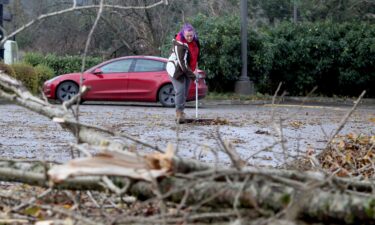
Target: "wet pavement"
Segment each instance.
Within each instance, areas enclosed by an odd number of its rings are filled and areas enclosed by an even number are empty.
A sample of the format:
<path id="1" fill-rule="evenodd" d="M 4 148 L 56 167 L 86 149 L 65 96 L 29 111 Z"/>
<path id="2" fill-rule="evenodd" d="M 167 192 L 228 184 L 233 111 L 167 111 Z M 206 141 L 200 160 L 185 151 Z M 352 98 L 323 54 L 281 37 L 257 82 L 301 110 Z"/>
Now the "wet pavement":
<path id="1" fill-rule="evenodd" d="M 91 104 L 86 103 L 80 107 L 81 121 L 121 132 L 164 149 L 168 143 L 173 143 L 177 148 L 177 154 L 183 157 L 196 158 L 208 162 L 229 163 L 229 159 L 223 152 L 223 142 L 229 148 L 235 149 L 243 159 L 254 165 L 269 165 L 276 166 L 303 154 L 308 150 L 318 152 L 324 147 L 329 136 L 338 126 L 345 115 L 350 110 L 352 106 L 307 105 L 303 106 L 286 104 L 273 106 L 268 104 L 232 105 L 208 104 L 199 109 L 199 118 L 221 119 L 226 122 L 219 125 L 208 125 L 186 124 L 177 126 L 174 121 L 174 108 L 162 108 L 156 104 L 133 104 L 129 103 Z M 72 134 L 64 130 L 57 124 L 42 116 L 16 105 L 8 104 L 0 104 L 0 158 L 16 158 L 46 160 L 64 162 L 71 158 L 71 149 L 69 143 L 75 143 L 75 139 Z M 355 134 L 375 135 L 375 105 L 360 105 L 350 118 L 340 134 L 357 133 Z M 186 108 L 186 114 L 191 117 L 195 117 L 195 107 Z M 148 152 L 150 150 L 137 146 L 138 151 Z M 285 141 L 280 142 L 281 135 Z"/>

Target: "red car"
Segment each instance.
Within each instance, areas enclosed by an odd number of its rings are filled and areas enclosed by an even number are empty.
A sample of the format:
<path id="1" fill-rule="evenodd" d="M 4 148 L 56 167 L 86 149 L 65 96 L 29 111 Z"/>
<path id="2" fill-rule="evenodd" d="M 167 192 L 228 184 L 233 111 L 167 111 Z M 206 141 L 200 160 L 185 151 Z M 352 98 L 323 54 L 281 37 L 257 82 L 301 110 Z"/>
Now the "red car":
<path id="1" fill-rule="evenodd" d="M 110 60 L 102 63 L 89 69 L 83 73 L 83 85 L 90 87 L 90 89 L 82 98 L 83 101 L 128 101 L 159 102 L 164 106 L 170 107 L 174 106 L 174 90 L 170 79 L 165 68 L 168 59 L 165 58 L 150 56 L 128 56 Z M 78 93 L 81 73 L 72 73 L 58 76 L 51 79 L 45 82 L 43 88 L 43 92 L 47 98 L 58 100 L 62 102 L 70 99 Z M 204 80 L 205 76 L 204 71 L 199 71 L 200 77 L 198 84 L 198 98 L 205 98 L 208 89 Z M 191 82 L 188 99 L 190 101 L 195 100 L 195 82 Z"/>

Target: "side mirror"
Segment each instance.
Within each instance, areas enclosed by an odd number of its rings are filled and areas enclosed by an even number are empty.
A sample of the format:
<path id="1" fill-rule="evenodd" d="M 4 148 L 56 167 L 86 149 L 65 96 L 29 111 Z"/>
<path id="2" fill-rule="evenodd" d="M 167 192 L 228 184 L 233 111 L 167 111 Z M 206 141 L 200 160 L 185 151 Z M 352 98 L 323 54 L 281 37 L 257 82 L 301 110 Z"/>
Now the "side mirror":
<path id="1" fill-rule="evenodd" d="M 98 75 L 103 73 L 101 69 L 100 68 L 96 68 L 93 72 L 93 74 Z"/>

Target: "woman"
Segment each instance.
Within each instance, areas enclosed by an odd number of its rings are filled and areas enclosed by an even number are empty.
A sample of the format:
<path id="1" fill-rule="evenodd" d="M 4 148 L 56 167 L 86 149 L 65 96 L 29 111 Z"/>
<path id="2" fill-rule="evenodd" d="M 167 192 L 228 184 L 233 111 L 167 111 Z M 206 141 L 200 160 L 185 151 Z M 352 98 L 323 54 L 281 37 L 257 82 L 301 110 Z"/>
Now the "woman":
<path id="1" fill-rule="evenodd" d="M 173 41 L 173 50 L 177 57 L 179 66 L 177 68 L 175 75 L 171 79 L 174 87 L 175 93 L 176 120 L 177 123 L 185 123 L 185 115 L 184 111 L 187 97 L 191 80 L 194 80 L 196 76 L 198 68 L 198 62 L 200 51 L 200 47 L 196 32 L 192 25 L 187 23 L 182 28 Z"/>

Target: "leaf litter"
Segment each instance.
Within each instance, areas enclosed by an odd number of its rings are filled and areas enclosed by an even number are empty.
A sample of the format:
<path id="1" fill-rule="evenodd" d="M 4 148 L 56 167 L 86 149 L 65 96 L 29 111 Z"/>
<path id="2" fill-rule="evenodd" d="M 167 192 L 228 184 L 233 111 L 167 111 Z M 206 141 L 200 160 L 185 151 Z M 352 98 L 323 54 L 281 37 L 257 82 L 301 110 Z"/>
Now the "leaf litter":
<path id="1" fill-rule="evenodd" d="M 365 178 L 373 178 L 375 174 L 375 136 L 365 135 L 361 134 L 350 133 L 346 135 L 342 135 L 335 137 L 329 146 L 325 154 L 320 157 L 320 163 L 324 169 L 331 173 L 336 173 L 336 175 L 341 177 L 354 176 L 362 176 Z"/>

